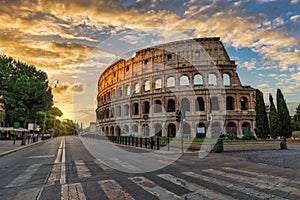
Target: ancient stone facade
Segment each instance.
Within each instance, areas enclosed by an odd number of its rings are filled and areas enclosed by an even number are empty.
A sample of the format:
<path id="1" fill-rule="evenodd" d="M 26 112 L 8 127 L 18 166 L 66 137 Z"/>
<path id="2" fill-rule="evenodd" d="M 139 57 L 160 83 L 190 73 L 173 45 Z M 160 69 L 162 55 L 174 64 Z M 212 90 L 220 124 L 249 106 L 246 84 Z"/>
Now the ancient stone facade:
<path id="1" fill-rule="evenodd" d="M 254 134 L 255 118 L 255 90 L 249 86 L 242 86 L 236 70 L 236 64 L 229 57 L 222 43 L 218 38 L 199 38 L 173 42 L 152 47 L 137 51 L 133 57 L 128 59 L 121 59 L 109 66 L 101 75 L 98 82 L 98 106 L 96 110 L 97 118 L 97 125 L 101 134 L 108 135 L 118 135 L 123 132 L 129 132 L 144 136 L 158 135 L 176 137 L 180 137 L 182 133 L 184 137 L 196 137 L 204 135 L 208 137 L 217 137 L 221 133 L 228 133 L 240 137 L 244 134 L 250 133 Z M 180 110 L 186 115 L 183 123 L 176 122 L 176 110 Z"/>

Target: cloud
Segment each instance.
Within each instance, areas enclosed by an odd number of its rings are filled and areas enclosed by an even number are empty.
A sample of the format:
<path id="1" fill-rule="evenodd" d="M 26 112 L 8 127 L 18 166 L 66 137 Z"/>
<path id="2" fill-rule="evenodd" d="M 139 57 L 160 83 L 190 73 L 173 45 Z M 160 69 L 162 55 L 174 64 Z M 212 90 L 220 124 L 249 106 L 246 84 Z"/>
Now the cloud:
<path id="1" fill-rule="evenodd" d="M 269 84 L 263 83 L 265 84 L 262 84 L 256 85 L 260 88 L 268 88 L 269 86 Z"/>
<path id="2" fill-rule="evenodd" d="M 85 90 L 85 84 L 81 83 L 69 84 L 70 83 L 66 83 L 62 84 L 57 84 L 55 88 L 52 88 L 52 90 L 53 94 L 57 94 L 70 93 L 83 93 Z"/>

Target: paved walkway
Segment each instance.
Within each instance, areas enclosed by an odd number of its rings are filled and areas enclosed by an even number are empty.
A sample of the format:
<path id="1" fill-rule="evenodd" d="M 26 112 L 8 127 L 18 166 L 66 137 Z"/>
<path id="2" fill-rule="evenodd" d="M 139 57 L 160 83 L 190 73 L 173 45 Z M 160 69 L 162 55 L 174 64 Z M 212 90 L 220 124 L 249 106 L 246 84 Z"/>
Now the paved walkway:
<path id="1" fill-rule="evenodd" d="M 21 140 L 16 140 L 14 145 L 14 140 L 0 140 L 0 157 L 10 153 L 16 151 L 20 149 L 25 148 L 32 145 L 38 143 L 36 142 L 37 143 L 32 143 L 28 144 L 28 140 L 26 140 L 26 145 L 21 145 Z M 41 140 L 37 141 L 40 142 L 40 141 Z"/>

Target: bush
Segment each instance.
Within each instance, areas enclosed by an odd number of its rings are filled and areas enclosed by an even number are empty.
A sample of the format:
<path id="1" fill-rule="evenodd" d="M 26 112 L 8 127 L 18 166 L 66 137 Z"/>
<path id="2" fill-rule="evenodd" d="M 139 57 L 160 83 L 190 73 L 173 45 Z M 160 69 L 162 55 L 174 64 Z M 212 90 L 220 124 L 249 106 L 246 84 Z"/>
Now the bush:
<path id="1" fill-rule="evenodd" d="M 256 140 L 256 137 L 254 136 L 250 133 L 247 134 L 243 136 L 242 136 L 241 140 Z"/>

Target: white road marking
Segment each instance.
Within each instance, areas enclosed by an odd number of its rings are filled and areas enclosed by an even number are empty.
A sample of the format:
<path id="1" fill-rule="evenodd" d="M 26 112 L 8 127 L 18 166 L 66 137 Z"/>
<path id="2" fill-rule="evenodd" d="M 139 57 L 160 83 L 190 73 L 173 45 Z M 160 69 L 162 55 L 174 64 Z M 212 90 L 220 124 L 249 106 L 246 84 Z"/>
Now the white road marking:
<path id="1" fill-rule="evenodd" d="M 141 187 L 146 191 L 162 200 L 167 199 L 173 199 L 171 200 L 178 199 L 182 199 L 181 197 L 168 190 L 157 185 L 155 183 L 148 179 L 144 177 L 140 176 L 136 177 L 130 177 L 129 179 L 136 184 Z"/>
<path id="2" fill-rule="evenodd" d="M 111 171 L 114 170 L 107 165 L 109 164 L 107 164 L 101 160 L 99 159 L 95 159 L 94 162 L 101 168 L 105 171 Z"/>
<path id="3" fill-rule="evenodd" d="M 71 184 L 66 184 L 62 185 L 61 196 L 61 200 L 74 200 L 72 199 L 81 200 L 86 200 L 85 193 L 84 195 L 83 189 L 81 183 L 73 183 Z"/>
<path id="4" fill-rule="evenodd" d="M 66 173 L 65 158 L 65 139 L 63 136 L 62 152 L 61 167 L 61 173 L 60 184 L 62 185 L 66 183 Z"/>
<path id="5" fill-rule="evenodd" d="M 117 158 L 111 158 L 111 160 L 115 162 L 119 165 L 129 170 L 134 171 L 139 171 L 139 167 L 138 169 L 137 167 L 123 161 Z"/>
<path id="6" fill-rule="evenodd" d="M 105 193 L 109 199 L 114 200 L 134 200 L 134 199 L 131 195 L 124 191 L 124 189 L 117 183 L 112 179 L 108 179 L 110 180 L 104 180 L 98 181 L 98 182 Z"/>
<path id="7" fill-rule="evenodd" d="M 214 184 L 217 185 L 231 189 L 237 190 L 238 192 L 243 193 L 248 195 L 253 196 L 259 199 L 283 199 L 281 200 L 285 199 L 278 196 L 270 194 L 267 194 L 254 189 L 239 185 L 228 182 L 224 180 L 213 178 L 215 177 L 210 177 L 196 173 L 192 172 L 183 172 L 181 173 L 187 176 L 203 180 Z"/>
<path id="8" fill-rule="evenodd" d="M 77 160 L 75 161 L 74 161 L 76 168 L 78 177 L 80 178 L 89 177 L 91 176 L 90 170 L 88 168 L 85 164 L 83 160 Z"/>
<path id="9" fill-rule="evenodd" d="M 23 172 L 17 177 L 8 185 L 5 187 L 14 187 L 23 185 L 29 181 L 29 180 L 32 176 L 38 169 L 42 164 L 34 164 L 32 165 L 31 165 Z"/>
<path id="10" fill-rule="evenodd" d="M 39 156 L 31 156 L 26 158 L 51 158 L 55 156 L 56 155 L 41 155 Z"/>
<path id="11" fill-rule="evenodd" d="M 158 176 L 163 179 L 170 182 L 180 186 L 193 192 L 195 192 L 196 193 L 192 194 L 193 196 L 199 195 L 207 197 L 204 199 L 221 200 L 225 199 L 228 200 L 234 200 L 234 198 L 230 197 L 230 196 L 213 191 L 211 191 L 208 189 L 204 187 L 191 182 L 186 181 L 180 178 L 174 176 L 170 174 L 160 174 L 156 176 Z M 192 195 L 188 193 L 187 197 Z"/>

